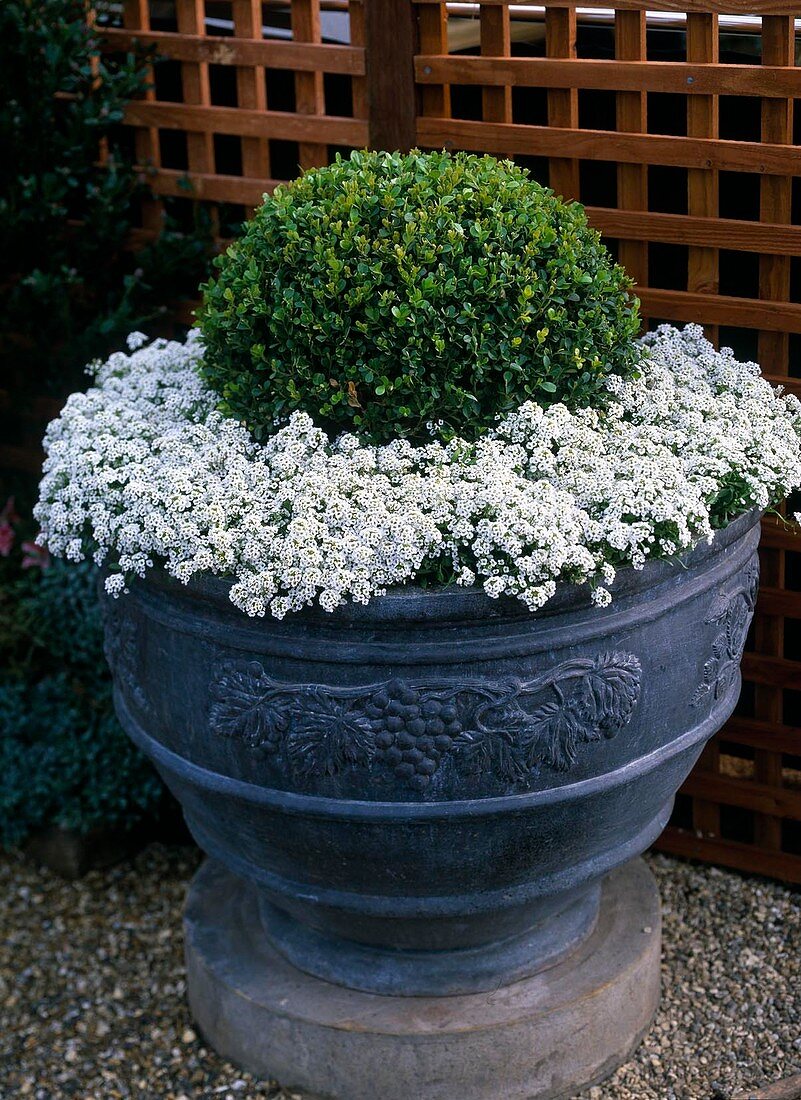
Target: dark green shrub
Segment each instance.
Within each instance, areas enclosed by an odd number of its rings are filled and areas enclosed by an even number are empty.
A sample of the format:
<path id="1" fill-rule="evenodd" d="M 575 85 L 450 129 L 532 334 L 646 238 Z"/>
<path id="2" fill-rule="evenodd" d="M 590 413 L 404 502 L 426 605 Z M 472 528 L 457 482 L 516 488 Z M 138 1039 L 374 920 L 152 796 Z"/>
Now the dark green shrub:
<path id="1" fill-rule="evenodd" d="M 103 55 L 97 33 L 87 22 L 88 7 L 83 0 L 6 0 L 0 6 L 0 145 L 7 154 L 0 158 L 0 373 L 4 387 L 14 389 L 18 414 L 29 386 L 61 395 L 85 384 L 85 362 L 118 348 L 131 330 L 163 323 L 168 302 L 182 295 L 191 297 L 210 264 L 211 228 L 201 211 L 195 225 L 182 230 L 173 218 L 165 223 L 165 232 L 136 254 L 128 247 L 139 201 L 149 194 L 146 182 L 124 146 L 120 126 L 128 101 L 143 92 L 149 78 L 145 55 Z M 95 10 L 103 18 L 103 2 Z"/>
<path id="2" fill-rule="evenodd" d="M 19 543 L 25 528 L 10 502 L 0 513 L 3 538 L 0 550 L 0 846 L 21 843 L 35 828 L 53 824 L 85 833 L 97 826 L 133 826 L 157 814 L 163 803 L 163 788 L 151 766 L 125 735 L 114 716 L 110 675 L 103 652 L 103 633 L 97 591 L 97 569 L 89 562 L 77 564 L 50 559 L 30 542 Z"/>
<path id="3" fill-rule="evenodd" d="M 29 646 L 46 656 L 47 663 L 58 662 L 85 675 L 107 677 L 103 659 L 103 630 L 97 591 L 97 570 L 90 562 L 72 563 L 52 558 L 47 569 L 30 574 L 27 590 L 20 593 L 16 610 L 17 620 L 23 627 Z"/>
<path id="4" fill-rule="evenodd" d="M 565 204 L 518 167 L 486 156 L 414 152 L 409 155 L 361 152 L 308 172 L 266 200 L 242 235 L 217 262 L 218 275 L 207 284 L 200 322 L 207 347 L 205 378 L 220 395 L 222 410 L 247 424 L 258 439 L 270 433 L 275 420 L 302 408 L 328 430 L 354 429 L 378 442 L 396 436 L 423 437 L 429 421 L 441 422 L 441 433 L 475 434 L 527 399 L 585 405 L 599 400 L 606 375 L 634 371 L 638 305 L 624 271 L 613 263 L 579 204 Z"/>
<path id="5" fill-rule="evenodd" d="M 151 815 L 162 799 L 162 787 L 152 768 L 126 736 L 114 718 L 108 684 L 93 695 L 89 706 L 67 673 L 57 673 L 32 685 L 6 676 L 0 677 L 0 844 L 7 846 L 21 843 L 33 829 L 52 824 L 85 833 L 98 826 L 132 827 Z"/>

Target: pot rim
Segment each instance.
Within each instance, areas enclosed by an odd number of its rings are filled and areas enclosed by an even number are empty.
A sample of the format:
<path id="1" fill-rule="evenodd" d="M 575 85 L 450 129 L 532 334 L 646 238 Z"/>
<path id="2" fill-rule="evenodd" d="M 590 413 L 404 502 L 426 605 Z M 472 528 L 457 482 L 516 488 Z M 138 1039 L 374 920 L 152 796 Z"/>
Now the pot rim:
<path id="1" fill-rule="evenodd" d="M 289 613 L 284 622 L 362 623 L 432 621 L 548 618 L 595 607 L 592 601 L 592 590 L 587 582 L 579 584 L 559 584 L 555 595 L 541 608 L 531 612 L 518 597 L 506 596 L 492 598 L 478 585 L 463 587 L 455 584 L 429 588 L 410 583 L 389 588 L 385 594 L 373 597 L 366 605 L 349 602 L 328 613 L 317 605 Z M 712 541 L 703 540 L 680 556 L 650 560 L 640 571 L 629 565 L 620 567 L 613 583 L 606 586 L 614 601 L 607 611 L 613 611 L 615 602 L 623 597 L 641 594 L 681 575 L 679 571 L 690 571 L 734 544 L 760 522 L 764 510 L 754 507 L 715 532 Z M 235 582 L 233 578 L 207 572 L 194 576 L 185 584 L 172 577 L 162 565 L 157 565 L 146 575 L 145 584 L 183 597 L 207 602 L 236 615 L 245 615 L 230 600 L 230 590 Z"/>

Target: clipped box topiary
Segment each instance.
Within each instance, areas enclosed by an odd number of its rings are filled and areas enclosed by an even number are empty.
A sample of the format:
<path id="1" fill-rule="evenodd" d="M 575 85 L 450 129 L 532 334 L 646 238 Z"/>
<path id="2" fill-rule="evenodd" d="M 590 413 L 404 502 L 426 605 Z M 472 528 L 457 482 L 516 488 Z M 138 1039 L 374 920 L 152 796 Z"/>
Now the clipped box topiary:
<path id="1" fill-rule="evenodd" d="M 300 409 L 332 432 L 352 429 L 374 442 L 426 437 L 428 424 L 438 424 L 442 434 L 472 437 L 528 400 L 586 406 L 603 398 L 608 375 L 632 376 L 637 365 L 638 304 L 624 270 L 614 263 L 578 203 L 566 204 L 511 163 L 469 154 L 355 152 L 278 189 L 257 211 L 242 235 L 217 262 L 219 275 L 207 284 L 199 320 L 207 348 L 202 375 L 222 397 L 221 408 L 262 439 L 270 435 L 276 420 Z"/>

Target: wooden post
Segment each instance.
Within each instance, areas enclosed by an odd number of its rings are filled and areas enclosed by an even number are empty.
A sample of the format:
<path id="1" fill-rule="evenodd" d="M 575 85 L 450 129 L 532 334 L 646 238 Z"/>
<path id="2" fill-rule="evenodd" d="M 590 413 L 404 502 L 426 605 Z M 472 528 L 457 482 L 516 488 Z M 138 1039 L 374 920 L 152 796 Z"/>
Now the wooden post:
<path id="1" fill-rule="evenodd" d="M 479 9 L 481 56 L 511 57 L 510 18 L 509 9 L 506 5 L 489 7 L 485 5 Z M 510 86 L 500 87 L 483 87 L 482 92 L 482 116 L 484 121 L 512 123 L 512 90 Z"/>
<path id="2" fill-rule="evenodd" d="M 445 3 L 429 3 L 420 5 L 417 11 L 416 39 L 421 54 L 425 55 L 442 56 L 448 53 L 447 25 L 448 21 L 447 11 Z M 440 119 L 449 119 L 451 115 L 451 101 L 450 86 L 445 84 L 424 84 L 420 90 L 420 112 L 422 116 Z M 445 148 L 450 149 L 454 147 L 453 141 L 446 139 L 443 144 Z"/>
<path id="3" fill-rule="evenodd" d="M 412 0 L 365 0 L 364 8 L 365 20 L 368 110 L 370 146 L 375 149 L 407 151 L 414 146 L 416 134 L 416 103 L 414 73 L 414 58 L 416 51 L 416 22 Z"/>
<path id="4" fill-rule="evenodd" d="M 764 16 L 762 20 L 762 64 L 789 68 L 795 65 L 795 19 L 791 16 Z M 760 181 L 760 220 L 774 224 L 792 223 L 792 178 L 783 176 L 763 175 Z M 791 261 L 789 256 L 770 255 L 767 250 L 759 256 L 759 295 L 762 300 L 791 301 Z M 792 145 L 794 99 L 770 98 L 761 100 L 761 137 L 763 142 Z M 764 372 L 775 379 L 789 373 L 789 337 L 786 332 L 758 333 L 758 360 Z M 754 634 L 756 652 L 781 659 L 784 653 L 785 615 L 766 615 L 758 606 Z M 784 686 L 755 684 L 754 717 L 777 726 L 784 723 Z M 761 551 L 762 587 L 783 590 L 785 585 L 785 550 L 764 546 Z M 757 748 L 754 753 L 755 781 L 779 787 L 783 785 L 782 754 Z M 755 814 L 755 840 L 760 847 L 777 850 L 782 848 L 782 823 L 779 817 L 766 814 Z"/>
<path id="5" fill-rule="evenodd" d="M 692 63 L 715 65 L 719 63 L 719 36 L 718 15 L 709 13 L 688 13 L 687 18 L 687 60 Z M 719 174 L 715 169 L 691 168 L 688 172 L 688 214 L 716 218 L 719 212 Z M 719 252 L 714 248 L 691 246 L 688 250 L 688 291 L 715 294 L 719 294 Z M 689 95 L 687 99 L 687 137 L 719 138 L 719 116 L 718 97 L 714 95 Z M 706 324 L 705 333 L 714 344 L 718 343 L 718 326 Z"/>
<path id="6" fill-rule="evenodd" d="M 647 57 L 646 11 L 625 11 L 615 11 L 615 56 L 617 60 L 645 62 Z M 618 163 L 617 168 L 618 208 L 622 210 L 647 211 L 648 207 L 648 193 L 647 164 Z M 616 101 L 616 118 L 618 132 L 647 133 L 647 96 L 645 92 L 617 92 Z M 638 285 L 647 286 L 649 281 L 648 262 L 648 242 L 644 240 L 620 240 L 618 258 Z"/>
<path id="7" fill-rule="evenodd" d="M 546 57 L 573 59 L 577 56 L 576 40 L 577 36 L 576 8 L 545 8 Z M 550 89 L 547 94 L 549 126 L 570 130 L 578 130 L 578 93 L 576 88 Z M 580 187 L 579 164 L 578 160 L 561 157 L 549 159 L 549 185 L 558 195 L 567 200 L 579 199 Z"/>
<path id="8" fill-rule="evenodd" d="M 135 129 L 134 139 L 136 160 L 140 167 L 154 169 L 161 165 L 161 156 L 158 129 L 154 127 L 142 128 Z M 146 32 L 150 30 L 150 14 L 147 0 L 123 0 L 123 18 L 126 29 Z M 164 212 L 162 202 L 151 196 L 143 199 L 140 206 L 142 227 L 148 234 L 155 235 L 161 232 Z M 144 100 L 149 103 L 155 102 L 154 75 L 152 66 L 148 66 L 146 72 L 148 86 L 144 95 Z"/>
<path id="9" fill-rule="evenodd" d="M 719 63 L 719 37 L 718 16 L 710 13 L 687 13 L 687 62 L 713 65 Z M 719 175 L 716 170 L 690 168 L 688 172 L 688 214 L 709 217 L 717 217 L 719 208 Z M 687 291 L 714 294 L 719 293 L 719 256 L 718 249 L 692 246 L 688 250 L 688 266 Z M 687 99 L 687 137 L 719 138 L 718 97 L 713 95 L 689 95 Z M 719 838 L 721 831 L 720 803 L 696 797 L 693 802 L 693 824 L 696 832 L 707 838 Z M 706 745 L 696 766 L 697 770 L 713 779 L 719 774 L 720 758 L 719 740 L 717 736 Z M 706 324 L 705 333 L 714 344 L 718 343 L 718 327 Z"/>
<path id="10" fill-rule="evenodd" d="M 267 110 L 265 69 L 259 66 L 237 66 L 237 105 L 242 109 Z M 262 11 L 261 0 L 233 0 L 232 9 L 234 33 L 237 38 L 262 41 Z M 271 176 L 269 142 L 261 137 L 243 137 L 241 141 L 243 177 L 265 179 Z"/>
<path id="11" fill-rule="evenodd" d="M 319 68 L 311 72 L 296 72 L 295 79 L 296 111 L 300 114 L 323 116 L 326 112 L 323 73 Z M 293 0 L 291 7 L 291 20 L 293 40 L 297 42 L 321 43 L 322 38 L 319 0 Z M 299 144 L 299 167 L 304 170 L 325 165 L 329 160 L 328 144 L 302 141 Z"/>

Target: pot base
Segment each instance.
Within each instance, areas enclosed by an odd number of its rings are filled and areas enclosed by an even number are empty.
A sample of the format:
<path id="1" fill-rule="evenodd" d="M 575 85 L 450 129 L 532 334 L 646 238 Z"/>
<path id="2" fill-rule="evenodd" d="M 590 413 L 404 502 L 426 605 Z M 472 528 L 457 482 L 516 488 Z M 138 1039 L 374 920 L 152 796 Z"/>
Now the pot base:
<path id="1" fill-rule="evenodd" d="M 444 996 L 396 996 L 362 992 L 321 980 L 296 968 L 273 947 L 263 933 L 257 891 L 211 860 L 204 864 L 192 883 L 185 913 L 187 983 L 190 1006 L 201 1032 L 219 1053 L 258 1076 L 277 1079 L 286 1087 L 328 1100 L 406 1100 L 412 1095 L 434 1100 L 526 1100 L 565 1097 L 607 1076 L 630 1056 L 649 1027 L 659 1000 L 661 929 L 657 885 L 643 861 L 638 859 L 611 873 L 604 881 L 597 927 L 571 955 L 538 974 L 485 993 Z"/>
<path id="2" fill-rule="evenodd" d="M 437 996 L 492 991 L 545 970 L 571 954 L 591 933 L 597 921 L 601 887 L 596 884 L 555 915 L 521 935 L 481 946 L 451 950 L 392 950 L 326 936 L 300 923 L 262 897 L 259 906 L 262 925 L 271 942 L 289 962 L 306 973 L 332 983 L 361 991 L 397 996 Z"/>

